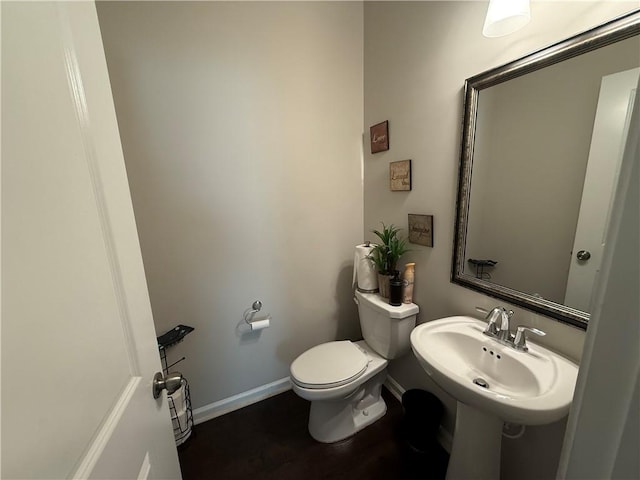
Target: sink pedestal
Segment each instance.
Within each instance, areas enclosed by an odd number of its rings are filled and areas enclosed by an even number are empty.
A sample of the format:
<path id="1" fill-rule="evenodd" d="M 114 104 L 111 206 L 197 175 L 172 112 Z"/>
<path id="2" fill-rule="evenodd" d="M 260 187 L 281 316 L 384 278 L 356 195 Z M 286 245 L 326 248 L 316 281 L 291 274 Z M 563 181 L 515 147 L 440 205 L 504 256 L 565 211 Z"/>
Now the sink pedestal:
<path id="1" fill-rule="evenodd" d="M 500 466 L 503 421 L 493 415 L 484 413 L 463 403 L 458 401 L 455 429 L 447 473 L 446 480 L 496 480 L 500 478 Z"/>

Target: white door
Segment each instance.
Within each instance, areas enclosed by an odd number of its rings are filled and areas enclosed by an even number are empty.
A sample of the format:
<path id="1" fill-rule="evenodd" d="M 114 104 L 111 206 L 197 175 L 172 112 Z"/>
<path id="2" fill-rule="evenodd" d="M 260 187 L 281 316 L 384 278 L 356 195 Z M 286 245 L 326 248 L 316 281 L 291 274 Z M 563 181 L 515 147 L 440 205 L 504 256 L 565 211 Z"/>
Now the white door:
<path id="1" fill-rule="evenodd" d="M 601 272 L 595 286 L 588 329 L 586 333 L 583 352 L 573 400 L 568 420 L 556 479 L 563 480 L 600 479 L 640 479 L 640 464 L 637 459 L 640 449 L 640 338 L 640 303 L 637 298 L 640 287 L 640 171 L 640 105 L 636 101 L 629 131 L 629 138 L 624 155 L 611 217 Z"/>
<path id="2" fill-rule="evenodd" d="M 597 107 L 581 203 L 569 272 L 564 304 L 583 311 L 588 311 L 595 279 L 601 265 L 604 244 L 611 208 L 619 173 L 621 160 L 627 135 L 640 72 L 640 67 L 602 77 Z"/>
<path id="3" fill-rule="evenodd" d="M 165 393 L 155 401 L 151 392 L 152 376 L 161 369 L 142 262 L 94 2 L 2 2 L 2 165 L 1 229 L 2 235 L 2 425 L 2 478 L 124 478 L 181 478 Z"/>

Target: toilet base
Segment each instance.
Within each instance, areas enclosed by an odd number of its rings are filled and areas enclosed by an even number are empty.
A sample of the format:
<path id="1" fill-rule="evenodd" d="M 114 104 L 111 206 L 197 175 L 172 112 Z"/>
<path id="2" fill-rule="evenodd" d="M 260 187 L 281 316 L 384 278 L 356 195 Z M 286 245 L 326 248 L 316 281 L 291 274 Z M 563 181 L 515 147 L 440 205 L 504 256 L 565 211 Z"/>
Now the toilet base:
<path id="1" fill-rule="evenodd" d="M 312 401 L 309 419 L 309 432 L 314 439 L 323 443 L 334 443 L 349 437 L 381 418 L 386 412 L 386 404 L 381 395 L 381 389 L 386 376 L 386 369 L 370 379 L 357 390 L 346 398 L 334 400 Z"/>

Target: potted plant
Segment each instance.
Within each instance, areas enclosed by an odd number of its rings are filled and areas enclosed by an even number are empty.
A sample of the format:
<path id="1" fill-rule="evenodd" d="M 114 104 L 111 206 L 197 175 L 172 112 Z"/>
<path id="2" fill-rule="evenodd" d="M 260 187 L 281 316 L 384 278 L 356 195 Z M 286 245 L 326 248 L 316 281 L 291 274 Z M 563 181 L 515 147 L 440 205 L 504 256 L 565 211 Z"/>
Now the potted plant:
<path id="1" fill-rule="evenodd" d="M 383 227 L 382 231 L 372 230 L 379 238 L 381 243 L 375 244 L 369 257 L 374 264 L 378 274 L 379 291 L 381 296 L 388 299 L 389 291 L 388 287 L 390 276 L 394 275 L 399 258 L 408 251 L 406 244 L 406 240 L 398 237 L 398 233 L 400 229 L 391 224 L 387 226 L 382 222 Z"/>

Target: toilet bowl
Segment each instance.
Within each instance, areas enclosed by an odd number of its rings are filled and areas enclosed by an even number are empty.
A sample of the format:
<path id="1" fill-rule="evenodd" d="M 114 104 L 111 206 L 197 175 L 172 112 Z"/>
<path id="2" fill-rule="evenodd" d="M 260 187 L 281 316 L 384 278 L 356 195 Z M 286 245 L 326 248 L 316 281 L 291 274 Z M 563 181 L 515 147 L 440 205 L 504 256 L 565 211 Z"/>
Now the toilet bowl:
<path id="1" fill-rule="evenodd" d="M 381 389 L 386 377 L 387 360 L 406 354 L 410 349 L 410 332 L 415 326 L 418 307 L 414 304 L 404 304 L 398 307 L 389 306 L 387 301 L 376 294 L 365 294 L 357 291 L 354 299 L 357 303 L 364 340 L 353 342 L 347 340 L 324 343 L 311 348 L 295 359 L 290 368 L 290 377 L 293 390 L 297 395 L 311 402 L 309 422 L 309 432 L 314 439 L 324 443 L 332 443 L 348 438 L 380 418 L 386 413 L 386 405 L 381 395 Z"/>

